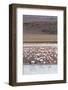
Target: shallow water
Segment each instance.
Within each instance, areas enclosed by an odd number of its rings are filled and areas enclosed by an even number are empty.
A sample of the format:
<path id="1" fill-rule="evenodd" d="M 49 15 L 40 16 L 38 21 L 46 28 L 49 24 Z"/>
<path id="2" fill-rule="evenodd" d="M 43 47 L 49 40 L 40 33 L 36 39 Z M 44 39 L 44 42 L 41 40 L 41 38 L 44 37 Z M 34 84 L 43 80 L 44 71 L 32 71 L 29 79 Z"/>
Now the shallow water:
<path id="1" fill-rule="evenodd" d="M 23 65 L 23 74 L 27 74 L 25 75 L 32 74 L 52 74 L 57 73 L 57 64 L 49 65 L 37 65 L 33 64 L 35 65 L 31 64 L 33 65 Z"/>

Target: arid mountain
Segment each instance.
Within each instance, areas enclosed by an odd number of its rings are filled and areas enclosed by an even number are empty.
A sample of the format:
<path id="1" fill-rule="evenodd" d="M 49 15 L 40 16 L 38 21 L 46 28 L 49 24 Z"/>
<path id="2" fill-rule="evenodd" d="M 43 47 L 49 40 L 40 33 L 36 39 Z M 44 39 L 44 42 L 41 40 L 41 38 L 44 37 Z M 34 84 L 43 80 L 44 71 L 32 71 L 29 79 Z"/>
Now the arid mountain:
<path id="1" fill-rule="evenodd" d="M 38 42 L 37 41 L 39 42 L 40 41 L 44 42 L 47 41 L 54 41 L 52 42 L 57 41 L 57 17 L 55 16 L 44 16 L 30 15 L 24 15 L 23 18 L 23 35 L 24 41 L 29 42 L 34 41 Z"/>
<path id="2" fill-rule="evenodd" d="M 34 22 L 24 23 L 23 30 L 25 35 L 27 32 L 29 34 L 30 33 L 34 34 L 32 33 L 37 34 L 37 33 L 40 34 L 57 34 L 57 22 L 55 21 L 50 22 L 52 21 L 48 22 L 50 21 L 38 21 L 40 22 L 36 21 Z"/>

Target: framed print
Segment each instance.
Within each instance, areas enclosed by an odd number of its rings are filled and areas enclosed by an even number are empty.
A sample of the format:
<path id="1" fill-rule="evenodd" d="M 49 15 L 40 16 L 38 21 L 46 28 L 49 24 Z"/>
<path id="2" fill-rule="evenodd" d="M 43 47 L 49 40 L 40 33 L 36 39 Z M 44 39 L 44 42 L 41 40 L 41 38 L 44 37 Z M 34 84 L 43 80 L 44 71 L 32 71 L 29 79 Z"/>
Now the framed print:
<path id="1" fill-rule="evenodd" d="M 9 6 L 9 85 L 16 86 L 30 85 L 47 84 L 64 83 L 66 82 L 66 7 L 54 6 L 49 6 L 35 5 L 17 4 L 12 4 L 10 5 Z"/>

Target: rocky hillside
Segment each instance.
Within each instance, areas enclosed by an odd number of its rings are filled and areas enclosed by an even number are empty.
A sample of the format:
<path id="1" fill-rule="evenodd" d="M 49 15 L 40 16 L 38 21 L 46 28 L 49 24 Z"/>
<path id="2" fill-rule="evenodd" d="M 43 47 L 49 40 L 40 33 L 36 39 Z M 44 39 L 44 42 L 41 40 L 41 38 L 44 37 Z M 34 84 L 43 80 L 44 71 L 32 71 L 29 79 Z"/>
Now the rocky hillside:
<path id="1" fill-rule="evenodd" d="M 55 45 L 54 47 L 48 46 L 40 46 L 42 47 L 38 46 L 24 46 L 23 51 L 24 55 L 23 56 L 23 63 L 26 64 L 57 64 L 57 48 Z"/>

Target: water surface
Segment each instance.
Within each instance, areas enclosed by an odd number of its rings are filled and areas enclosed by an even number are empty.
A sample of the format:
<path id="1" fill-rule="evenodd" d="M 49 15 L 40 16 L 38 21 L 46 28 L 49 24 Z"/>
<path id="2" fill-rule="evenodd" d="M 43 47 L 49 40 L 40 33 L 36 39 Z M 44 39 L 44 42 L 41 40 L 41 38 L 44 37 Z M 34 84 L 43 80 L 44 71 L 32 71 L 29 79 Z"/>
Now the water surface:
<path id="1" fill-rule="evenodd" d="M 37 65 L 33 64 L 35 65 L 31 64 L 33 65 L 23 65 L 23 72 L 25 75 L 32 74 L 53 74 L 57 73 L 57 64 L 49 65 Z"/>

